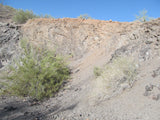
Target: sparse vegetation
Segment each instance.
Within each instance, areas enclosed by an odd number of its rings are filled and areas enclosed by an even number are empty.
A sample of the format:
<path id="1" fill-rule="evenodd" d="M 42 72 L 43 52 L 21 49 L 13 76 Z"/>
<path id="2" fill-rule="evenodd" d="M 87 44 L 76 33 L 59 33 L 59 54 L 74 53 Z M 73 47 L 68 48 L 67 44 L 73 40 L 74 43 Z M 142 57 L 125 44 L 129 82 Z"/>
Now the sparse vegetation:
<path id="1" fill-rule="evenodd" d="M 45 48 L 36 48 L 32 46 L 24 40 L 21 40 L 21 45 L 23 53 L 22 55 L 16 63 L 10 67 L 10 71 L 11 71 L 6 77 L 9 81 L 3 91 L 3 93 L 9 93 L 14 95 L 23 96 L 29 96 L 36 99 L 41 100 L 47 97 L 51 97 L 52 96 L 61 88 L 65 80 L 69 78 L 70 71 L 65 62 L 63 58 L 59 56 L 52 51 L 49 51 Z"/>
<path id="2" fill-rule="evenodd" d="M 93 71 L 95 76 L 97 77 L 101 75 L 102 70 L 98 67 L 94 67 L 94 71 Z"/>
<path id="3" fill-rule="evenodd" d="M 48 14 L 43 15 L 43 14 L 38 17 L 40 18 L 54 18 L 50 15 L 46 15 Z"/>
<path id="4" fill-rule="evenodd" d="M 107 64 L 104 69 L 103 68 L 101 75 L 96 79 L 102 82 L 104 83 L 102 85 L 106 87 L 104 88 L 111 88 L 109 87 L 116 88 L 116 86 L 120 85 L 122 81 L 128 83 L 128 85 L 131 85 L 136 75 L 136 67 L 134 62 L 132 58 L 126 57 L 119 57 L 115 59 L 114 59 L 111 63 Z"/>
<path id="5" fill-rule="evenodd" d="M 13 21 L 20 24 L 26 23 L 29 19 L 40 18 L 52 18 L 52 16 L 50 15 L 44 14 L 46 15 L 37 15 L 33 13 L 34 12 L 30 10 L 29 12 L 29 10 L 25 10 L 19 9 L 20 10 L 16 10 L 16 12 L 14 16 L 13 17 Z"/>
<path id="6" fill-rule="evenodd" d="M 13 18 L 13 21 L 17 23 L 22 24 L 26 22 L 27 22 L 27 20 L 35 18 L 37 18 L 39 17 L 32 12 L 34 11 L 25 10 L 27 11 L 25 11 L 21 9 L 17 10 Z"/>
<path id="7" fill-rule="evenodd" d="M 9 11 L 16 12 L 16 9 L 10 6 L 6 5 L 5 6 Z"/>
<path id="8" fill-rule="evenodd" d="M 85 19 L 93 19 L 87 14 L 83 14 L 79 16 L 76 18 Z"/>
<path id="9" fill-rule="evenodd" d="M 143 10 L 139 12 L 139 15 L 136 15 L 136 20 L 141 21 L 139 22 L 144 22 L 149 21 L 155 19 L 153 18 L 148 16 L 147 13 L 148 11 L 144 9 L 145 10 Z"/>

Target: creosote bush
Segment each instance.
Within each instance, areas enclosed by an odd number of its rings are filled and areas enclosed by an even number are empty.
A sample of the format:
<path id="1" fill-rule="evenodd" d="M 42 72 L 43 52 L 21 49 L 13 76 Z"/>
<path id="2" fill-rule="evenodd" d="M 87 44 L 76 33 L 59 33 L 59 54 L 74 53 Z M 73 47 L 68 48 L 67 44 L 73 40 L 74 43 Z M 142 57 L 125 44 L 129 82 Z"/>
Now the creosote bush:
<path id="1" fill-rule="evenodd" d="M 37 18 L 39 17 L 32 12 L 34 11 L 25 10 L 27 11 L 21 10 L 23 9 L 19 9 L 17 10 L 16 11 L 16 12 L 14 16 L 13 17 L 13 21 L 17 23 L 22 24 L 27 22 L 27 20 L 35 18 Z"/>
<path id="2" fill-rule="evenodd" d="M 36 48 L 32 46 L 24 40 L 22 40 L 21 43 L 22 50 L 22 54 L 18 61 L 15 64 L 10 67 L 11 72 L 10 73 L 7 77 L 7 79 L 11 81 L 7 85 L 6 89 L 4 91 L 5 93 L 9 93 L 14 95 L 23 96 L 29 96 L 38 100 L 40 100 L 53 96 L 60 89 L 63 84 L 65 80 L 69 78 L 70 71 L 65 62 L 63 58 L 59 56 L 52 51 L 50 51 L 45 48 Z"/>
<path id="3" fill-rule="evenodd" d="M 13 21 L 20 24 L 26 23 L 29 19 L 40 18 L 54 18 L 50 15 L 46 15 L 48 14 L 42 15 L 44 14 L 38 15 L 34 14 L 33 11 L 29 10 L 26 10 L 18 9 L 13 17 Z"/>

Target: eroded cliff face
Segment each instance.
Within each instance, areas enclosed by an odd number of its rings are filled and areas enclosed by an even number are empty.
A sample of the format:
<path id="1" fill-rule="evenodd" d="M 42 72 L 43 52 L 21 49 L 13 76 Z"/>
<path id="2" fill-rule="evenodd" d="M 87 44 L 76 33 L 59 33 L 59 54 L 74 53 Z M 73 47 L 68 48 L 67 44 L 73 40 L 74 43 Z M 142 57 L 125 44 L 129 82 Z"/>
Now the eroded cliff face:
<path id="1" fill-rule="evenodd" d="M 73 19 L 67 18 L 63 18 L 65 19 L 38 19 L 30 20 L 22 27 L 23 31 L 24 37 L 26 37 L 35 44 L 37 45 L 46 44 L 47 47 L 51 49 L 55 48 L 54 49 L 63 54 L 68 54 L 72 55 L 75 59 L 78 59 L 84 57 L 86 53 L 93 52 L 97 50 L 105 49 L 106 54 L 108 54 L 107 50 L 110 51 L 114 51 L 115 49 L 124 45 L 127 43 L 127 38 L 124 38 L 125 34 L 132 31 L 138 27 L 142 23 L 126 23 L 114 22 L 95 20 Z M 121 39 L 122 36 L 124 39 Z"/>

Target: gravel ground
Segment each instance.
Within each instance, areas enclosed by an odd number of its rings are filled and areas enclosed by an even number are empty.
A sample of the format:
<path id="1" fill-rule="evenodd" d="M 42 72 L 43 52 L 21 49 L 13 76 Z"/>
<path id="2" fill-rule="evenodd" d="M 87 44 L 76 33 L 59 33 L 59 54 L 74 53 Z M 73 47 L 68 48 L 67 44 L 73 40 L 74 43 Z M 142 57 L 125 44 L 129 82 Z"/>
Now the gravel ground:
<path id="1" fill-rule="evenodd" d="M 50 99 L 43 102 L 38 102 L 33 100 L 29 100 L 29 98 L 22 99 L 15 97 L 1 97 L 0 108 L 0 116 L 1 120 L 29 120 L 27 119 L 34 120 L 107 120 L 152 120 L 160 120 L 160 85 L 159 78 L 160 80 L 159 67 L 160 67 L 159 58 L 156 58 L 151 61 L 147 61 L 140 67 L 138 76 L 137 77 L 136 82 L 132 88 L 125 91 L 117 96 L 110 99 L 102 99 L 98 101 L 98 98 L 94 99 L 89 97 L 89 95 L 94 88 L 92 87 L 91 82 L 94 78 L 92 77 L 89 78 L 88 81 L 79 83 L 74 85 L 70 81 L 66 86 L 66 88 L 59 93 L 56 97 Z M 156 76 L 154 75 L 156 72 Z M 148 94 L 144 93 L 148 92 Z"/>

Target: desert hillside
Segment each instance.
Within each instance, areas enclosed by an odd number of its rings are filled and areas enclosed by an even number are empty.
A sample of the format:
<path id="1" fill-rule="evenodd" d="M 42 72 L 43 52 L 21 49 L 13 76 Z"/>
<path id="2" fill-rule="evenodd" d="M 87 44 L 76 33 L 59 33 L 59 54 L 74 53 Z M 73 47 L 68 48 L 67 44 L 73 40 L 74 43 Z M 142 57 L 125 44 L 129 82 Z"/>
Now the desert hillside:
<path id="1" fill-rule="evenodd" d="M 147 22 L 142 23 L 140 22 L 125 22 L 105 21 L 89 19 L 74 19 L 70 18 L 56 19 L 51 19 L 40 18 L 38 19 L 33 19 L 22 25 L 16 25 L 13 23 L 4 23 L 0 22 L 0 68 L 2 73 L 6 66 L 12 62 L 19 54 L 18 47 L 19 40 L 23 38 L 27 39 L 32 44 L 39 47 L 44 46 L 49 50 L 53 50 L 67 58 L 68 63 L 71 70 L 71 77 L 65 85 L 63 89 L 53 97 L 42 102 L 38 102 L 27 98 L 23 98 L 3 96 L 0 99 L 0 119 L 5 120 L 75 120 L 160 120 L 160 61 L 159 63 L 160 55 L 160 18 Z M 100 75 L 95 76 L 94 69 L 99 67 L 100 71 Z"/>
<path id="2" fill-rule="evenodd" d="M 12 22 L 12 18 L 15 13 L 15 9 L 9 6 L 5 6 L 1 4 L 0 5 L 0 21 L 3 22 Z"/>

